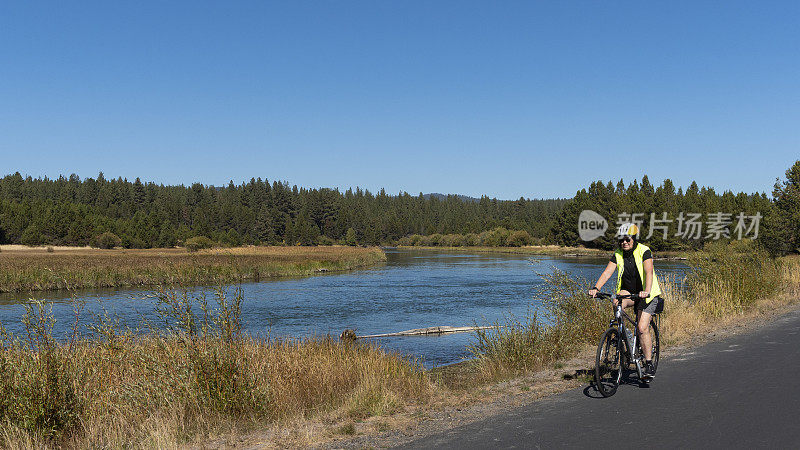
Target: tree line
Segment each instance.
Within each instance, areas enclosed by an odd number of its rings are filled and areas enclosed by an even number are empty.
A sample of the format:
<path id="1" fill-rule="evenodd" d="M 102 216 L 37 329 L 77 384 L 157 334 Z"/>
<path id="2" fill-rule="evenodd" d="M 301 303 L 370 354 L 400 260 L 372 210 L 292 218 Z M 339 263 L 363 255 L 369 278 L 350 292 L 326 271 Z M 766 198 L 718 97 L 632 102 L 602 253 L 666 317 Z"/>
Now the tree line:
<path id="1" fill-rule="evenodd" d="M 720 195 L 712 188 L 700 187 L 693 181 L 685 191 L 680 187 L 676 188 L 671 180 L 667 179 L 659 186 L 653 186 L 646 175 L 642 179 L 626 184 L 621 179 L 617 183 L 596 181 L 587 188 L 579 190 L 573 198 L 565 204 L 553 224 L 552 238 L 561 245 L 584 245 L 591 248 L 612 249 L 616 246 L 613 230 L 622 222 L 634 222 L 641 226 L 640 238 L 655 250 L 675 250 L 698 249 L 712 242 L 745 239 L 755 239 L 773 254 L 797 253 L 800 249 L 800 160 L 786 171 L 784 180 L 776 180 L 771 199 L 764 193 L 724 192 Z M 594 211 L 607 220 L 611 231 L 589 242 L 581 240 L 579 218 L 584 210 Z"/>
<path id="2" fill-rule="evenodd" d="M 170 247 L 201 235 L 226 245 L 261 244 L 309 245 L 338 243 L 375 245 L 396 243 L 400 238 L 416 234 L 422 235 L 479 233 L 500 227 L 528 232 L 531 237 L 546 238 L 566 199 L 524 199 L 505 201 L 490 198 L 468 199 L 457 196 L 413 196 L 404 192 L 392 196 L 382 190 L 376 194 L 357 188 L 341 192 L 336 189 L 305 189 L 283 182 L 252 179 L 246 183 L 216 187 L 196 183 L 189 186 L 167 186 L 139 180 L 106 179 L 102 173 L 95 178 L 82 179 L 76 175 L 56 179 L 24 177 L 17 173 L 0 178 L 0 242 L 30 245 L 94 245 L 101 235 L 106 241 L 109 233 L 119 237 L 119 245 L 129 248 Z"/>
<path id="3" fill-rule="evenodd" d="M 221 244 L 324 245 L 335 243 L 353 245 L 499 245 L 556 244 L 608 249 L 615 247 L 613 230 L 620 221 L 638 221 L 648 245 L 659 251 L 700 248 L 711 241 L 755 237 L 774 253 L 797 252 L 800 245 L 800 160 L 786 171 L 786 178 L 776 182 L 771 199 L 764 193 L 718 193 L 712 188 L 698 186 L 694 181 L 685 191 L 666 178 L 659 187 L 652 185 L 646 175 L 640 180 L 610 182 L 597 181 L 578 191 L 572 199 L 536 199 L 500 200 L 485 196 L 477 200 L 458 196 L 388 194 L 382 189 L 376 195 L 367 190 L 310 189 L 254 178 L 250 182 L 219 187 L 200 184 L 169 186 L 139 180 L 107 179 L 103 175 L 82 179 L 75 174 L 57 179 L 23 177 L 19 172 L 0 178 L 0 243 L 34 245 L 118 245 L 128 248 L 172 247 L 201 236 Z M 610 231 L 592 241 L 581 240 L 579 218 L 582 211 L 592 210 L 607 220 Z"/>

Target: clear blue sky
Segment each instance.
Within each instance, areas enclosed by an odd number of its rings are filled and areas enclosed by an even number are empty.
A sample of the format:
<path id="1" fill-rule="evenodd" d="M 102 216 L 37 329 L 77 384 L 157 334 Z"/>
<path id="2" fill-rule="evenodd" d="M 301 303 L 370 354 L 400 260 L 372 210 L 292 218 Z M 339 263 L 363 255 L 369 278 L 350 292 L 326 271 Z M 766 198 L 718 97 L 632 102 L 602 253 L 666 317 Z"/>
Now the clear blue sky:
<path id="1" fill-rule="evenodd" d="M 571 196 L 594 179 L 632 180 L 646 173 L 655 184 L 668 177 L 683 187 L 693 180 L 720 190 L 771 191 L 772 184 L 800 155 L 800 1 L 783 2 L 407 1 L 241 1 L 202 2 L 34 1 L 4 2 L 0 8 L 0 175 L 18 171 L 35 177 L 68 175 L 140 178 L 167 184 L 199 182 L 218 185 L 261 177 L 309 187 L 361 187 L 376 191 L 438 192 L 503 198 Z"/>

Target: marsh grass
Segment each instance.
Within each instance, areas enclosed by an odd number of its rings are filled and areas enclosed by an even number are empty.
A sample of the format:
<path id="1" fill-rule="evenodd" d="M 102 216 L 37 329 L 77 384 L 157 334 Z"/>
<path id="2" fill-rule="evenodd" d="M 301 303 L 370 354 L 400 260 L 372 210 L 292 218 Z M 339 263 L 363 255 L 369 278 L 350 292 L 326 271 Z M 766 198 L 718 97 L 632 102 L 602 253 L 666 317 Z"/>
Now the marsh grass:
<path id="1" fill-rule="evenodd" d="M 83 338 L 75 334 L 65 343 L 51 337 L 54 319 L 48 306 L 36 301 L 28 305 L 23 321 L 27 330 L 18 337 L 0 328 L 0 446 L 7 448 L 76 447 L 172 447 L 235 429 L 245 430 L 266 423 L 331 414 L 352 420 L 390 413 L 410 403 L 424 403 L 438 390 L 422 367 L 370 345 L 345 344 L 331 338 L 293 339 L 255 338 L 241 331 L 240 316 L 242 298 L 240 290 L 229 294 L 220 288 L 212 301 L 165 289 L 158 294 L 156 310 L 165 326 L 143 334 L 117 328 L 115 318 L 100 314 L 95 317 L 94 336 Z"/>
<path id="2" fill-rule="evenodd" d="M 57 252 L 37 251 L 7 251 L 0 254 L 0 292 L 25 292 L 45 290 L 158 285 L 183 286 L 193 284 L 220 284 L 288 276 L 305 276 L 327 271 L 340 271 L 371 266 L 385 261 L 386 257 L 380 248 L 338 247 L 247 247 L 224 249 L 208 249 L 190 253 L 180 249 L 123 250 L 81 250 Z"/>

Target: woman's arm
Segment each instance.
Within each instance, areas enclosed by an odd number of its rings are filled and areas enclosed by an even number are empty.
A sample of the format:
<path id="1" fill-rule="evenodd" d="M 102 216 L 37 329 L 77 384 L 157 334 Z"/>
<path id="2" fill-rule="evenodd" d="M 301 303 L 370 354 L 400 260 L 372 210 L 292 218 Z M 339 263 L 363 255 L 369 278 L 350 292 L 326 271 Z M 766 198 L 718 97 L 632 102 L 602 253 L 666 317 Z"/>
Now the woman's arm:
<path id="1" fill-rule="evenodd" d="M 589 294 L 591 297 L 595 297 L 598 290 L 604 286 L 604 285 L 613 274 L 616 269 L 617 265 L 616 263 L 609 261 L 609 262 L 592 289 L 590 289 Z"/>
<path id="2" fill-rule="evenodd" d="M 645 282 L 644 291 L 640 293 L 640 298 L 645 298 L 649 297 L 652 288 L 654 273 L 653 261 L 652 258 L 643 261 L 643 265 L 645 273 Z"/>

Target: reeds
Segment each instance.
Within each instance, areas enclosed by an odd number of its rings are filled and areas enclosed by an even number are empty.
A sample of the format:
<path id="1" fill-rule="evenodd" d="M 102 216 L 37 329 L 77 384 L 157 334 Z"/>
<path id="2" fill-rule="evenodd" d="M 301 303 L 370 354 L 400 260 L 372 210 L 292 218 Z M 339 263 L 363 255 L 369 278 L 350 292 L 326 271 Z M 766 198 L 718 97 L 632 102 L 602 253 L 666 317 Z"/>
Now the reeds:
<path id="1" fill-rule="evenodd" d="M 54 289 L 168 285 L 223 284 L 285 276 L 305 276 L 328 271 L 342 271 L 371 266 L 385 261 L 385 254 L 379 248 L 337 247 L 247 247 L 245 248 L 211 249 L 190 253 L 180 249 L 125 250 L 89 250 L 61 252 L 9 251 L 0 253 L 0 292 L 24 292 Z"/>
<path id="2" fill-rule="evenodd" d="M 353 419 L 390 413 L 409 403 L 426 401 L 437 389 L 422 367 L 369 345 L 341 343 L 328 337 L 308 339 L 258 339 L 240 331 L 241 291 L 229 295 L 220 288 L 210 306 L 203 297 L 193 298 L 184 292 L 162 291 L 158 296 L 158 315 L 166 327 L 143 334 L 115 329 L 113 319 L 98 315 L 92 328 L 96 333 L 88 340 L 75 334 L 66 342 L 56 342 L 51 333 L 54 319 L 47 306 L 36 302 L 29 305 L 23 321 L 27 329 L 23 336 L 13 336 L 2 330 L 0 357 L 0 447 L 170 447 L 235 427 L 243 429 L 266 423 L 334 412 Z"/>

